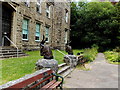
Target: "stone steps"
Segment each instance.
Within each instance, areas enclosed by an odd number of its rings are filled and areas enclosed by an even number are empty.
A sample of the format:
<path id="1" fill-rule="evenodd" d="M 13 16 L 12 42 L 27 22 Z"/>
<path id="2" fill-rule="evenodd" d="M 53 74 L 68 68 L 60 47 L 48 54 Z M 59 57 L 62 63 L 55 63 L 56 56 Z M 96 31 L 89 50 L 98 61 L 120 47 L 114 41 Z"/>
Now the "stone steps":
<path id="1" fill-rule="evenodd" d="M 66 77 L 69 73 L 70 75 L 70 72 L 74 69 L 72 68 L 71 70 L 70 66 L 69 66 L 65 63 L 63 63 L 57 66 L 59 67 L 58 74 L 59 74 L 64 77 Z"/>
<path id="2" fill-rule="evenodd" d="M 1 59 L 10 58 L 17 57 L 17 55 L 2 55 L 4 56 L 0 56 Z M 18 54 L 18 57 L 26 56 L 28 55 L 22 54 Z"/>
<path id="3" fill-rule="evenodd" d="M 5 46 L 2 46 L 4 47 L 0 47 L 0 59 L 9 58 L 17 57 L 17 53 L 18 51 L 18 57 L 27 56 L 28 56 L 28 55 L 24 53 L 20 50 L 16 51 L 18 50 L 16 48 L 8 46 L 9 47 Z"/>
<path id="4" fill-rule="evenodd" d="M 17 49 L 11 46 L 0 46 L 0 50 L 6 50 Z"/>
<path id="5" fill-rule="evenodd" d="M 64 67 L 58 71 L 58 74 L 62 74 L 70 68 L 70 66 L 66 66 Z"/>
<path id="6" fill-rule="evenodd" d="M 61 63 L 63 64 L 59 64 L 58 67 L 61 68 L 67 65 L 66 63 Z"/>
<path id="7" fill-rule="evenodd" d="M 17 52 L 10 52 L 8 53 L 0 53 L 0 57 L 2 55 L 8 55 L 17 54 Z M 18 54 L 25 54 L 22 52 L 18 52 Z"/>
<path id="8" fill-rule="evenodd" d="M 64 77 L 65 77 L 69 75 L 70 73 L 71 75 L 71 72 L 75 69 L 71 68 L 73 69 L 69 69 L 65 72 L 63 72 L 65 73 L 61 75 Z"/>

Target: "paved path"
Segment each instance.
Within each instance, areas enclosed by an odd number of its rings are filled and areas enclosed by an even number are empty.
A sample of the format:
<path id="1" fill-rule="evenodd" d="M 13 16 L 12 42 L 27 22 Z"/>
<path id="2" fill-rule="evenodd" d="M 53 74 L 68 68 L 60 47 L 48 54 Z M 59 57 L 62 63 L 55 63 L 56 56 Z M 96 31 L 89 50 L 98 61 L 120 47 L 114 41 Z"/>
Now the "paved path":
<path id="1" fill-rule="evenodd" d="M 105 58 L 103 53 L 98 53 L 98 55 L 95 61 L 91 63 L 90 62 L 90 66 L 91 70 L 87 71 L 83 71 L 78 69 L 75 69 L 69 76 L 65 78 L 64 88 L 118 88 L 118 65 L 114 65 L 112 64 L 106 63 Z"/>

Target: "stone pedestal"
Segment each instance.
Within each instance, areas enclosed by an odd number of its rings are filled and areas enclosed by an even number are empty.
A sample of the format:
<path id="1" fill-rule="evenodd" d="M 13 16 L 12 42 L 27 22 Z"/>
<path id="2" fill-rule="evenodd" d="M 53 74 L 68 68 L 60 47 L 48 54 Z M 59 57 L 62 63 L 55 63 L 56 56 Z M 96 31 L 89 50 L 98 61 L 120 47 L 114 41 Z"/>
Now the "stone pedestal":
<path id="1" fill-rule="evenodd" d="M 53 70 L 53 71 L 57 73 L 58 69 L 58 61 L 57 61 L 53 59 L 39 59 L 36 63 L 36 69 L 39 70 L 43 68 L 49 68 Z"/>
<path id="2" fill-rule="evenodd" d="M 77 65 L 78 64 L 78 60 L 76 56 L 74 55 L 65 55 L 64 57 L 64 61 L 67 65 L 71 65 L 73 67 Z"/>

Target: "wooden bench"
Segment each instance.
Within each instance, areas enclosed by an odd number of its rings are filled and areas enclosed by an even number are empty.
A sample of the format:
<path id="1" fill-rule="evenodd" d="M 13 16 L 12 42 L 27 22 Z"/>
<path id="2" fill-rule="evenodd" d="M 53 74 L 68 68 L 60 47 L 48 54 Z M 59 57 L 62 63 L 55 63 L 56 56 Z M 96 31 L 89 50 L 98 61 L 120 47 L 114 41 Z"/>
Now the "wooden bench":
<path id="1" fill-rule="evenodd" d="M 14 89 L 14 88 L 20 90 L 18 89 L 29 90 L 36 89 L 34 90 L 38 89 L 36 90 L 40 89 L 41 90 L 41 89 L 45 90 L 49 88 L 49 89 L 58 88 L 58 86 L 61 90 L 62 88 L 63 80 L 64 80 L 62 76 L 57 76 L 59 75 L 54 74 L 52 70 L 47 70 L 47 71 L 37 75 L 28 79 L 15 84 L 16 85 L 13 85 L 7 88 L 5 88 L 5 90 L 13 88 L 12 89 Z"/>

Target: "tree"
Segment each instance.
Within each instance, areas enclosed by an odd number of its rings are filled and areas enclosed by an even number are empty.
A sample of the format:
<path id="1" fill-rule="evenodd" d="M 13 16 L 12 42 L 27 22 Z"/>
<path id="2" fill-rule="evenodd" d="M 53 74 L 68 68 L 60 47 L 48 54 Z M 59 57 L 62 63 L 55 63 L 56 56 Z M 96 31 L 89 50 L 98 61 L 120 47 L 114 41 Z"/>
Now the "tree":
<path id="1" fill-rule="evenodd" d="M 73 11 L 71 8 L 71 22 L 72 22 L 73 18 L 76 14 L 77 16 L 77 18 L 74 18 L 74 23 L 72 23 L 71 24 L 71 30 L 72 28 L 71 34 L 71 38 L 73 41 L 73 46 L 74 48 L 74 43 L 77 42 L 79 48 L 80 47 L 83 48 L 90 47 L 94 44 L 98 45 L 99 46 L 101 50 L 105 48 L 114 48 L 117 44 L 118 46 L 119 41 L 115 41 L 119 39 L 118 34 L 119 29 L 118 20 L 114 17 L 117 17 L 117 11 L 115 6 L 114 6 L 109 2 L 91 2 L 89 3 L 85 3 L 83 4 L 79 3 L 77 7 L 74 6 L 74 8 L 78 8 L 73 12 L 72 11 Z M 74 16 L 74 12 L 76 13 Z M 78 43 L 77 41 L 78 41 L 80 42 Z M 76 40 L 74 40 L 75 38 Z"/>

